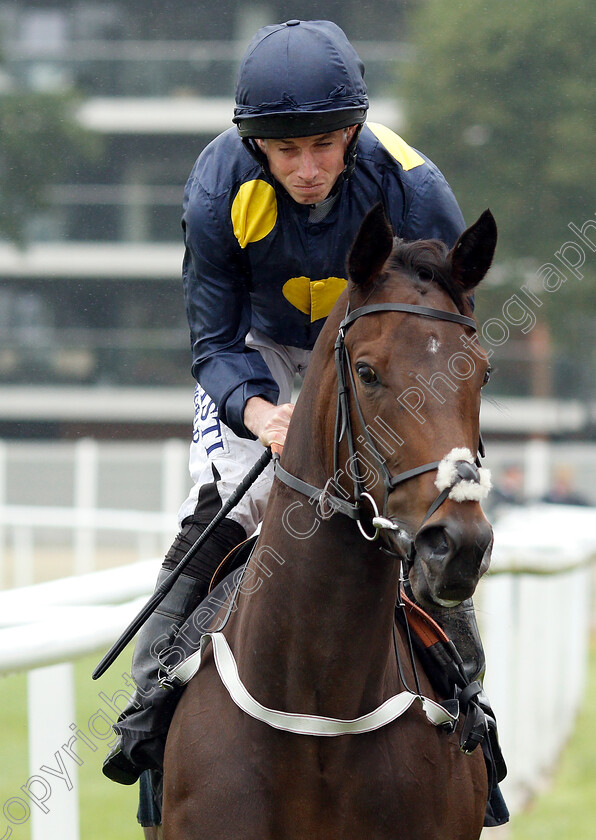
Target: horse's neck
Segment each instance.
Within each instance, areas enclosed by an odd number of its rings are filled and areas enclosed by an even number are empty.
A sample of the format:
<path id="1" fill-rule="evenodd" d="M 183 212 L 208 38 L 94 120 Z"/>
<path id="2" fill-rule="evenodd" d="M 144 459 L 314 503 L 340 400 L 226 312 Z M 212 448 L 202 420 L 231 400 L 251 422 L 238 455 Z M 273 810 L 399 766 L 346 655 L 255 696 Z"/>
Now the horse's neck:
<path id="1" fill-rule="evenodd" d="M 234 627 L 235 642 L 251 662 L 255 686 L 275 683 L 280 689 L 270 694 L 270 702 L 286 708 L 297 702 L 302 709 L 317 697 L 332 698 L 330 706 L 309 709 L 313 713 L 347 716 L 359 714 L 363 704 L 369 710 L 384 692 L 383 683 L 395 665 L 392 632 L 399 571 L 396 562 L 379 552 L 378 544 L 367 543 L 352 520 L 338 512 L 325 522 L 309 499 L 276 479 L 272 489 L 257 549 L 250 563 L 247 589 L 254 593 L 241 599 Z M 299 478 L 321 489 L 332 474 L 335 406 L 337 387 L 332 349 L 338 325 L 328 320 L 313 352 L 308 373 L 297 404 L 284 450 L 284 468 Z M 342 697 L 341 708 L 333 708 L 336 697 Z"/>
<path id="2" fill-rule="evenodd" d="M 252 591 L 241 599 L 235 637 L 244 662 L 252 660 L 251 670 L 254 689 L 276 682 L 276 687 L 264 702 L 288 709 L 292 706 L 313 713 L 342 716 L 357 715 L 370 708 L 385 694 L 388 672 L 395 667 L 392 632 L 398 573 L 396 564 L 363 539 L 352 521 L 337 513 L 327 523 L 320 520 L 309 501 L 275 482 L 257 549 L 251 561 L 246 592 Z"/>

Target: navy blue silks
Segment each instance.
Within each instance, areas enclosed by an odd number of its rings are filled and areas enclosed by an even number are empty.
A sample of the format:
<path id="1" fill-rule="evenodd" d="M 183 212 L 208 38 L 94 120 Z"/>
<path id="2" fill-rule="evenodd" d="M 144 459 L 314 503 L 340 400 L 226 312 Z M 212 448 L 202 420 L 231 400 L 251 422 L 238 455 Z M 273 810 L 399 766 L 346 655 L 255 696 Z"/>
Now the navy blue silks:
<path id="1" fill-rule="evenodd" d="M 346 256 L 366 213 L 381 200 L 396 235 L 406 239 L 440 238 L 451 247 L 464 228 L 464 221 L 451 189 L 436 166 L 387 129 L 373 125 L 364 127 L 358 142 L 356 166 L 350 178 L 342 182 L 339 197 L 329 215 L 316 224 L 309 221 L 309 206 L 297 204 L 245 149 L 234 127 L 216 138 L 200 155 L 191 173 L 185 191 L 183 222 L 186 248 L 183 277 L 192 348 L 194 376 L 217 404 L 220 418 L 240 437 L 253 437 L 243 425 L 244 404 L 249 397 L 259 395 L 275 404 L 279 391 L 259 352 L 245 347 L 245 336 L 252 326 L 280 344 L 311 349 L 323 325 L 328 306 L 318 307 L 318 282 L 335 283 L 337 278 L 346 278 Z"/>

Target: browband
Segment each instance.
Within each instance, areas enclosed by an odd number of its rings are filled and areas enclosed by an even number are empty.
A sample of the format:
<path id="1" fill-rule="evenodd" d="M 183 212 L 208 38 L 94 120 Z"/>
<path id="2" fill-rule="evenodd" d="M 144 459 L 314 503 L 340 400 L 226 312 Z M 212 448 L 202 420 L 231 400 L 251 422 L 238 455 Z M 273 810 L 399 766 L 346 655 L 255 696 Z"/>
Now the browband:
<path id="1" fill-rule="evenodd" d="M 393 311 L 409 313 L 437 319 L 459 323 L 469 327 L 476 331 L 477 325 L 474 319 L 463 315 L 420 305 L 401 303 L 393 303 L 387 302 L 360 307 L 347 314 L 340 325 L 340 329 L 345 328 L 359 317 L 373 312 L 384 311 Z"/>

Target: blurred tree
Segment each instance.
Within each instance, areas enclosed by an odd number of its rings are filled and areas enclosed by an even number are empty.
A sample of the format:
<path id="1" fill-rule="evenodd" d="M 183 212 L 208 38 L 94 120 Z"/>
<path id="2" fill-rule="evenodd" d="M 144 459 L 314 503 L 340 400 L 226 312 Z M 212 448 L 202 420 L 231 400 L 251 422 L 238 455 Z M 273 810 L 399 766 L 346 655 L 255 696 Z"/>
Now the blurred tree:
<path id="1" fill-rule="evenodd" d="M 497 3 L 484 0 L 462 0 L 454 5 L 435 0 L 423 0 L 409 13 L 409 38 L 416 50 L 416 60 L 406 72 L 399 93 L 404 96 L 409 124 L 408 139 L 435 160 L 448 177 L 470 222 L 487 206 L 491 206 L 500 230 L 499 257 L 533 256 L 542 263 L 569 238 L 568 222 L 580 225 L 596 211 L 596 178 L 594 172 L 594 139 L 596 135 L 596 16 L 592 0 L 503 0 Z"/>
<path id="2" fill-rule="evenodd" d="M 70 92 L 43 93 L 9 87 L 0 93 L 0 235 L 20 244 L 25 244 L 27 223 L 34 213 L 47 204 L 48 187 L 68 176 L 76 175 L 76 168 L 98 154 L 101 146 L 98 136 L 86 131 L 77 123 L 75 113 L 78 98 Z"/>
<path id="3" fill-rule="evenodd" d="M 450 5 L 437 0 L 422 0 L 409 8 L 408 37 L 415 50 L 415 59 L 404 71 L 398 94 L 404 98 L 408 125 L 407 140 L 428 154 L 448 177 L 469 224 L 488 206 L 494 213 L 499 229 L 498 264 L 487 280 L 490 293 L 478 295 L 479 321 L 501 315 L 503 303 L 525 283 L 541 301 L 532 308 L 543 326 L 543 362 L 550 368 L 552 394 L 595 398 L 596 360 L 586 349 L 593 345 L 596 315 L 593 288 L 596 271 L 596 254 L 584 245 L 583 281 L 556 261 L 555 252 L 574 237 L 567 225 L 574 222 L 580 229 L 586 220 L 596 218 L 596 178 L 594 168 L 594 139 L 596 135 L 596 15 L 591 0 L 500 0 L 464 0 Z M 505 363 L 493 386 L 499 393 L 531 393 L 536 340 L 533 335 L 512 327 L 506 347 L 498 348 L 494 360 Z M 545 288 L 539 269 L 549 262 L 558 267 L 565 280 L 555 292 Z"/>

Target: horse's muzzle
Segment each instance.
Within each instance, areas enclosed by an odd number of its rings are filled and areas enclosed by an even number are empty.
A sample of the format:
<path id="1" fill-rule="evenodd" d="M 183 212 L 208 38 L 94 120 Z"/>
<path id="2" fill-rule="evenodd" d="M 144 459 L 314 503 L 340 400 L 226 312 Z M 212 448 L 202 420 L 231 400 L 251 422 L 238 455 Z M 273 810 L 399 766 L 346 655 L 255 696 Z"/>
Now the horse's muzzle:
<path id="1" fill-rule="evenodd" d="M 424 525 L 418 532 L 414 541 L 413 562 L 408 575 L 417 600 L 448 606 L 453 606 L 472 596 L 480 578 L 488 570 L 493 542 L 492 528 L 483 516 L 468 523 L 458 518 L 445 519 Z"/>

